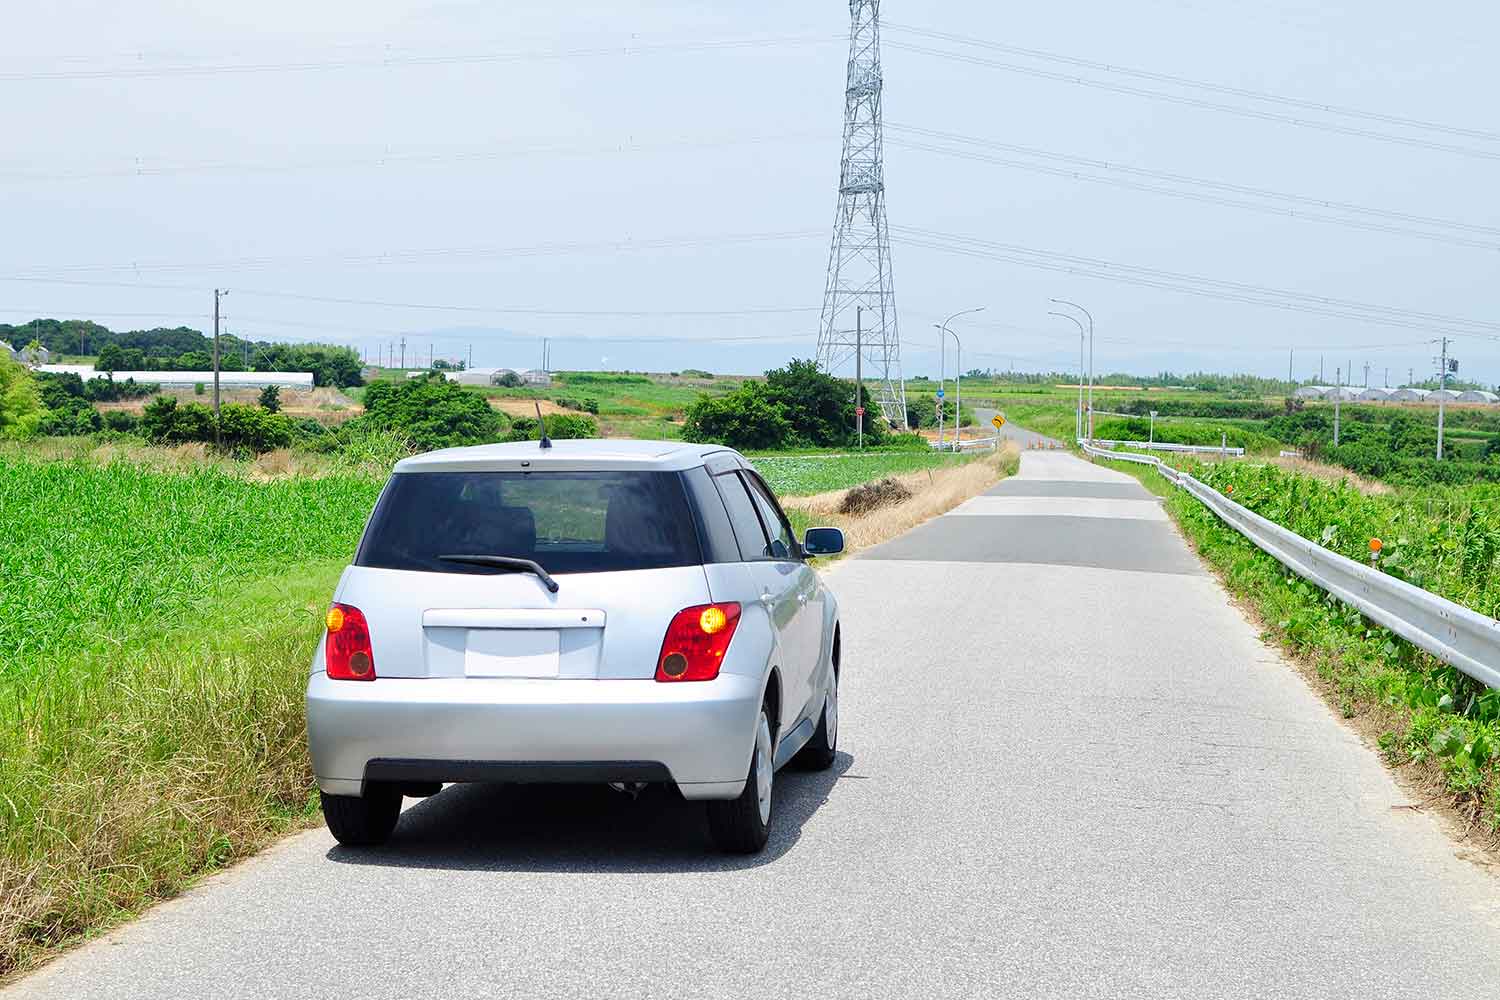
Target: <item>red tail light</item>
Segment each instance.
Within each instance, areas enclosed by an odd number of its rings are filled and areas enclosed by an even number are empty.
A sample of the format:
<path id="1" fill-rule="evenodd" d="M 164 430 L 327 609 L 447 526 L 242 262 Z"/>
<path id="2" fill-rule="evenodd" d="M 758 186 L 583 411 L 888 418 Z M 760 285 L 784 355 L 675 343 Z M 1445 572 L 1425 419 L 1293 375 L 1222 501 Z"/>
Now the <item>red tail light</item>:
<path id="1" fill-rule="evenodd" d="M 360 610 L 352 606 L 335 603 L 329 609 L 326 620 L 327 638 L 325 649 L 325 661 L 326 673 L 331 679 L 342 680 L 371 681 L 376 678 L 370 634 L 366 618 Z"/>
<path id="2" fill-rule="evenodd" d="M 670 623 L 658 659 L 656 680 L 664 682 L 713 680 L 718 676 L 723 658 L 737 626 L 741 609 L 739 603 L 723 603 L 690 607 L 677 613 Z"/>

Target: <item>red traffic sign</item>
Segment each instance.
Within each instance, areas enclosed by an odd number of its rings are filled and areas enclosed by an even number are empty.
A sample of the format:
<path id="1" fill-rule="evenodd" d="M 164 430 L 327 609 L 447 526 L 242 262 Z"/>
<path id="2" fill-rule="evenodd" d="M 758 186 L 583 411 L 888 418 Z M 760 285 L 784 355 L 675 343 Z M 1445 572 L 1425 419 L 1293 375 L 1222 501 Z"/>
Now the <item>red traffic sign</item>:
<path id="1" fill-rule="evenodd" d="M 856 408 L 856 415 L 860 417 L 865 416 L 865 408 L 861 406 Z"/>

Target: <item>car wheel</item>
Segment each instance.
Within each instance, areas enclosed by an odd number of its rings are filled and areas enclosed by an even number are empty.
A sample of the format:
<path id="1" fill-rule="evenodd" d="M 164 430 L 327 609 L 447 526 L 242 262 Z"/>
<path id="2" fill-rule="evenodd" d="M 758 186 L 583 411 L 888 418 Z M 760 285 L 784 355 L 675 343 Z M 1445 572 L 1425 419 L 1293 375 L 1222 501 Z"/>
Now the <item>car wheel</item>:
<path id="1" fill-rule="evenodd" d="M 727 853 L 754 854 L 762 850 L 768 841 L 771 816 L 774 773 L 774 760 L 770 718 L 767 706 L 763 705 L 757 721 L 755 743 L 750 768 L 743 792 L 733 800 L 709 801 L 707 810 L 710 832 L 717 846 Z"/>
<path id="2" fill-rule="evenodd" d="M 838 672 L 835 668 L 830 687 L 826 695 L 824 708 L 814 735 L 794 759 L 798 766 L 810 770 L 825 770 L 832 766 L 836 756 L 838 729 Z"/>
<path id="3" fill-rule="evenodd" d="M 347 847 L 368 847 L 384 843 L 395 828 L 400 812 L 402 797 L 398 789 L 381 785 L 369 785 L 364 796 L 343 796 L 319 792 L 327 827 L 340 844 Z"/>

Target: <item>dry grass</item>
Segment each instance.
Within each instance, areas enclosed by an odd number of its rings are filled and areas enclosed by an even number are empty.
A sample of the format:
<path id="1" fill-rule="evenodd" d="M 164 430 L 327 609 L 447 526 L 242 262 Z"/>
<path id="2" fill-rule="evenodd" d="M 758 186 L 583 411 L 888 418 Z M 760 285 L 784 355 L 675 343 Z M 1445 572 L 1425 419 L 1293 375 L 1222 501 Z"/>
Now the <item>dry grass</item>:
<path id="1" fill-rule="evenodd" d="M 512 417 L 535 417 L 538 402 L 544 415 L 576 413 L 550 400 L 543 399 L 507 398 L 490 398 L 488 401 L 491 407 Z"/>
<path id="2" fill-rule="evenodd" d="M 852 516 L 838 513 L 849 491 L 841 490 L 800 498 L 787 498 L 782 501 L 789 513 L 798 513 L 810 522 L 842 528 L 845 534 L 848 552 L 852 553 L 887 541 L 932 518 L 948 511 L 993 485 L 998 480 L 1014 473 L 1019 468 L 1020 451 L 1013 443 L 1007 443 L 998 451 L 961 465 L 909 473 L 895 478 L 913 494 L 909 500 L 862 515 Z"/>
<path id="3" fill-rule="evenodd" d="M 337 389 L 329 387 L 319 387 L 309 390 L 283 388 L 280 393 L 281 411 L 293 417 L 314 417 L 327 422 L 339 423 L 362 413 L 364 409 Z M 122 411 L 140 415 L 151 399 L 143 399 L 95 403 L 100 412 Z M 239 388 L 235 389 L 221 388 L 221 401 L 258 405 L 260 390 Z M 201 397 L 191 388 L 173 388 L 162 389 L 161 395 L 171 396 L 182 402 L 211 403 L 211 387 Z"/>
<path id="4" fill-rule="evenodd" d="M 1384 495 L 1394 492 L 1392 487 L 1384 483 L 1366 478 L 1341 467 L 1322 463 L 1304 458 L 1286 457 L 1271 459 L 1271 463 L 1287 471 L 1334 483 L 1345 481 L 1359 491 L 1368 495 Z"/>

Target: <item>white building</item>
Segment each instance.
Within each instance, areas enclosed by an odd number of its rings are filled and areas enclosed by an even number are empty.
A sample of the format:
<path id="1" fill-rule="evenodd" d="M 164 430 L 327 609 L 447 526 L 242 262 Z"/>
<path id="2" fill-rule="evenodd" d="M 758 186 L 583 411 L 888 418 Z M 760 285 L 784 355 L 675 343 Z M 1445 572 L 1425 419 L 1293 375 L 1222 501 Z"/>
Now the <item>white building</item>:
<path id="1" fill-rule="evenodd" d="M 1427 402 L 1438 402 L 1439 400 L 1451 402 L 1459 400 L 1460 394 L 1457 390 L 1445 389 L 1432 390 L 1427 397 Z"/>
<path id="2" fill-rule="evenodd" d="M 1354 401 L 1359 398 L 1359 394 L 1353 389 L 1346 387 L 1333 387 L 1327 389 L 1324 394 L 1324 399 L 1330 401 Z"/>
<path id="3" fill-rule="evenodd" d="M 1298 387 L 1293 394 L 1295 398 L 1306 399 L 1320 399 L 1324 398 L 1325 394 L 1331 391 L 1331 387 L 1314 385 Z"/>
<path id="4" fill-rule="evenodd" d="M 1424 401 L 1428 398 L 1430 391 L 1422 388 L 1402 388 L 1393 391 L 1390 397 L 1392 401 L 1411 402 L 1420 402 Z"/>
<path id="5" fill-rule="evenodd" d="M 1381 402 L 1391 399 L 1392 394 L 1392 390 L 1378 387 L 1373 387 L 1362 390 L 1358 395 L 1359 400 Z"/>
<path id="6" fill-rule="evenodd" d="M 1456 401 L 1463 402 L 1493 404 L 1500 402 L 1500 395 L 1484 390 L 1468 390 L 1459 394 Z"/>
<path id="7" fill-rule="evenodd" d="M 238 372 L 220 371 L 219 382 L 221 389 L 259 389 L 274 385 L 281 388 L 312 390 L 314 377 L 311 372 Z M 214 383 L 213 371 L 117 371 L 112 374 L 115 381 L 122 382 L 131 379 L 138 383 L 154 383 L 166 388 L 178 388 L 193 387 L 200 383 L 210 387 Z M 45 372 L 76 374 L 85 381 L 110 374 L 89 366 L 67 365 L 41 365 L 37 370 Z"/>

